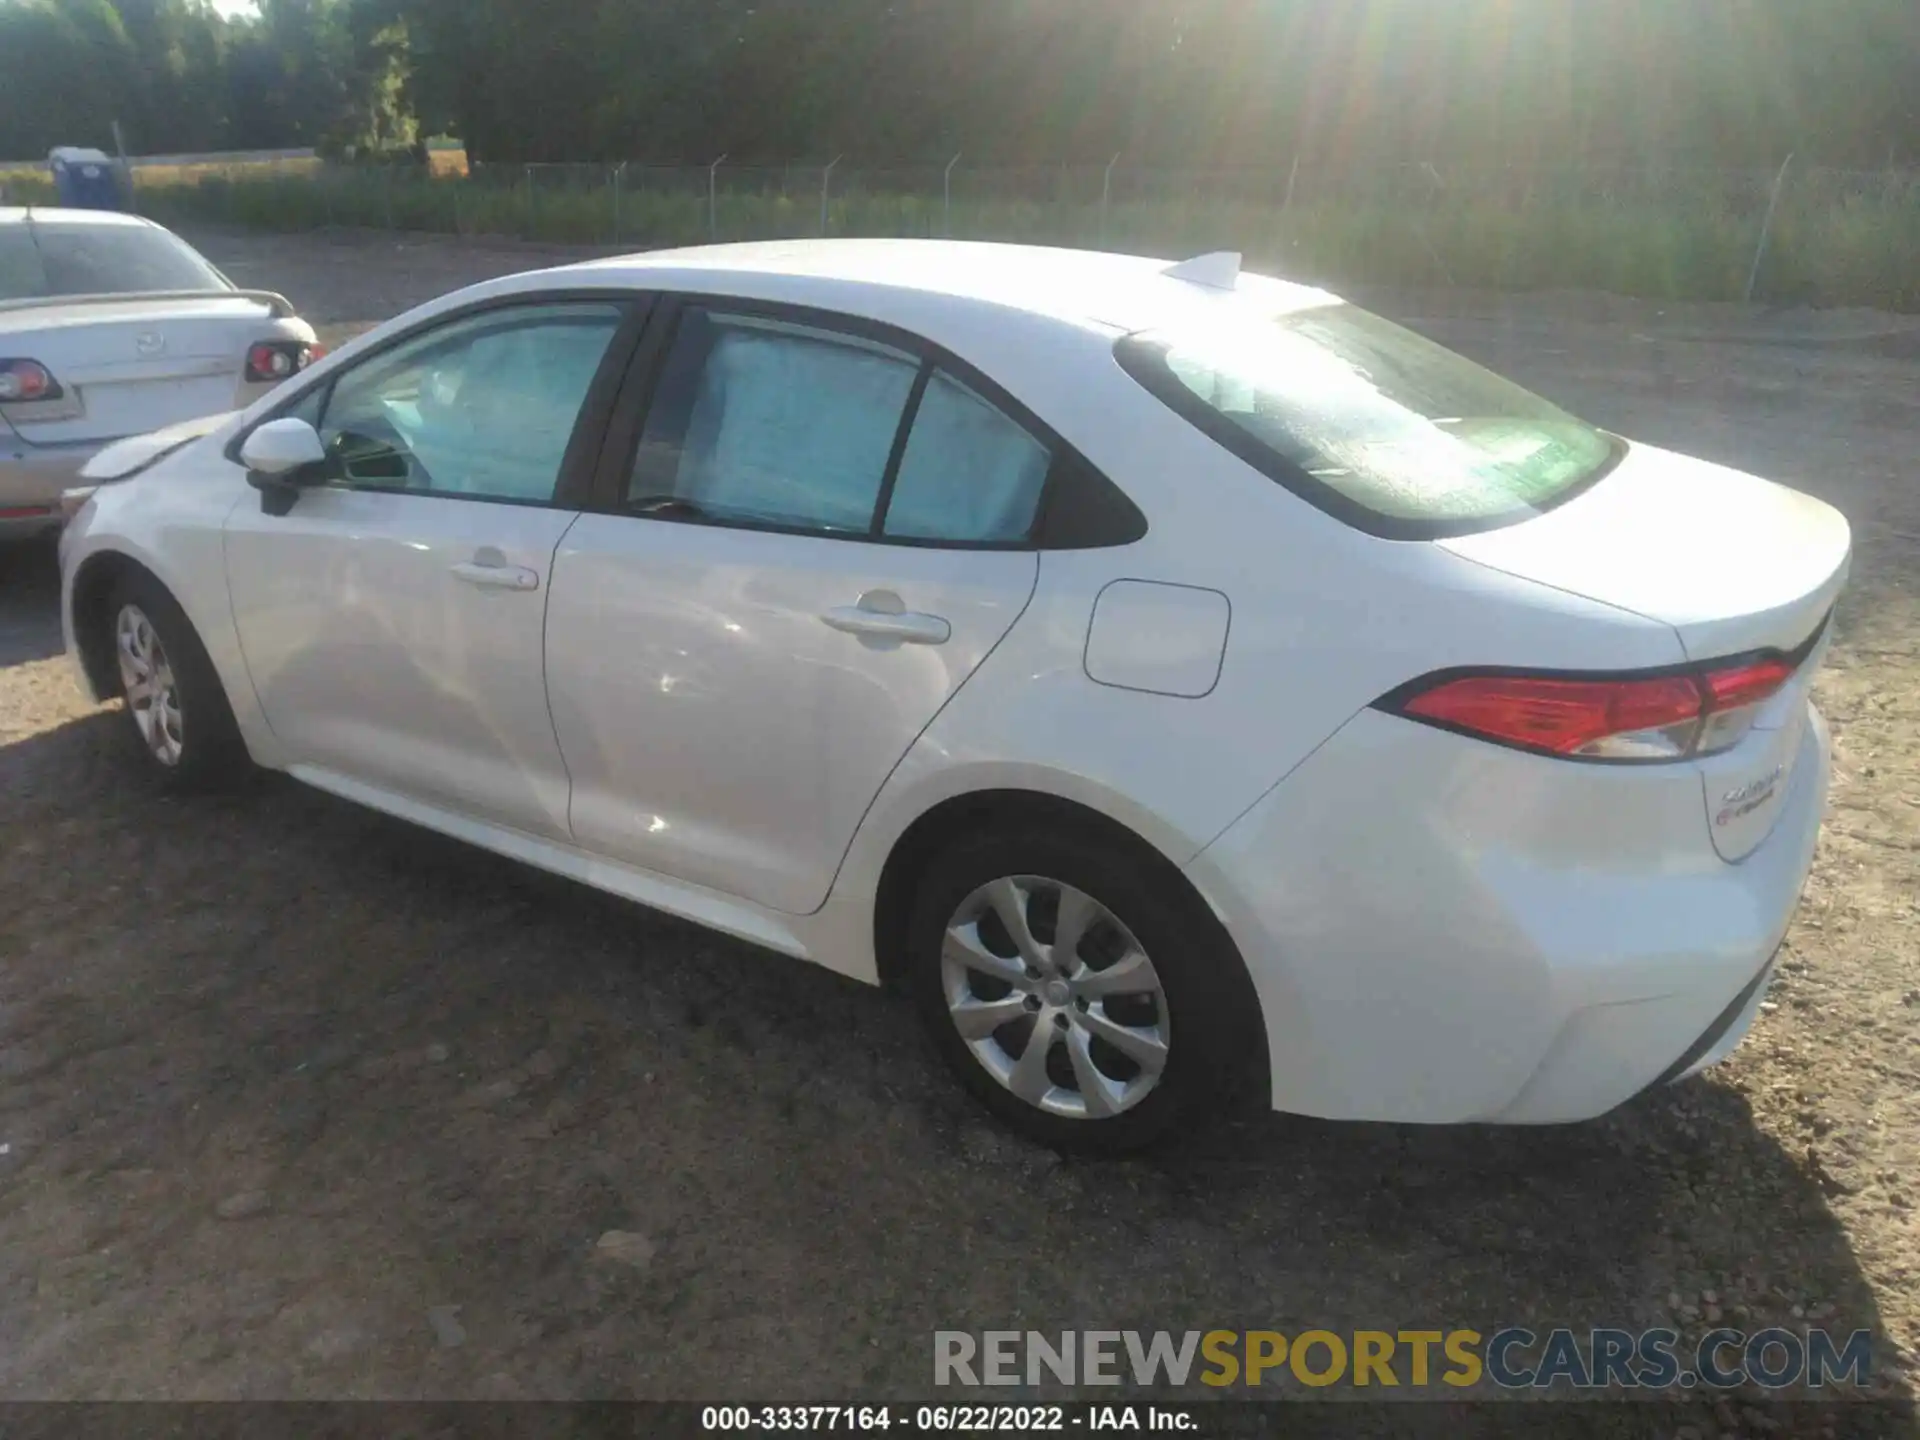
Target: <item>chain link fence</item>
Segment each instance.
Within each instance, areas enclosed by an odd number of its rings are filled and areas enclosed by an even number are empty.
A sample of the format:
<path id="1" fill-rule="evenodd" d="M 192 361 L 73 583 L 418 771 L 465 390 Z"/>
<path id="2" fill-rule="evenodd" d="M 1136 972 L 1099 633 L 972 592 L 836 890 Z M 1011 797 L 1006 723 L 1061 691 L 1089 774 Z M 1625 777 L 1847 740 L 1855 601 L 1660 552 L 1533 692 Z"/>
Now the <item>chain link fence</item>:
<path id="1" fill-rule="evenodd" d="M 138 207 L 161 220 L 209 220 L 286 231 L 344 226 L 522 238 L 635 249 L 744 240 L 860 235 L 986 239 L 1184 254 L 1232 248 L 1269 267 L 1323 282 L 1433 283 L 1506 288 L 1577 286 L 1672 298 L 1746 298 L 1920 309 L 1920 169 L 1849 170 L 1799 165 L 1746 169 L 1656 165 L 1505 167 L 1424 163 L 1340 167 L 1292 161 L 1265 169 L 1217 170 L 1108 165 L 975 166 L 959 155 L 946 164 L 876 168 L 843 161 L 747 166 L 722 155 L 703 165 L 468 163 L 460 152 L 435 152 L 430 166 L 328 164 L 307 158 L 136 172 Z"/>

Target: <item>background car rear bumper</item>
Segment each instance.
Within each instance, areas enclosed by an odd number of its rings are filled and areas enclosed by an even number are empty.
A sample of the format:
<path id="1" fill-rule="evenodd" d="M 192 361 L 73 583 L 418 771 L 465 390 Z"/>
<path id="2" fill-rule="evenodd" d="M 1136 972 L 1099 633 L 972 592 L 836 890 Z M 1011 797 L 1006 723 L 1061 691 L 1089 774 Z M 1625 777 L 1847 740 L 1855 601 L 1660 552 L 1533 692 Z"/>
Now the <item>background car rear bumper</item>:
<path id="1" fill-rule="evenodd" d="M 0 537 L 16 536 L 59 527 L 63 519 L 60 503 L 63 490 L 75 484 L 81 468 L 109 442 L 91 440 L 70 445 L 28 446 L 11 435 L 0 434 Z"/>
<path id="2" fill-rule="evenodd" d="M 1598 767 L 1528 756 L 1371 711 L 1361 713 L 1188 867 L 1238 939 L 1264 1006 L 1276 1109 L 1335 1118 L 1409 1122 L 1554 1123 L 1598 1116 L 1660 1080 L 1697 1072 L 1733 1051 L 1759 1011 L 1771 965 L 1805 881 L 1825 804 L 1830 750 L 1825 725 L 1810 707 L 1785 807 L 1768 839 L 1736 865 L 1719 858 L 1703 818 L 1695 766 Z"/>

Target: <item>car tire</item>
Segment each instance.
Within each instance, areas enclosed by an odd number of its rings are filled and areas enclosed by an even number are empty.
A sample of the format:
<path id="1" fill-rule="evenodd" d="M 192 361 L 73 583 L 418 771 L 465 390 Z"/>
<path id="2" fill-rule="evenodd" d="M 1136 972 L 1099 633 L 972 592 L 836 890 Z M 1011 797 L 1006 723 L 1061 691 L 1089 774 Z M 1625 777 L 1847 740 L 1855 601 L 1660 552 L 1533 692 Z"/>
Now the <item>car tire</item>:
<path id="1" fill-rule="evenodd" d="M 1239 957 L 1215 920 L 1167 867 L 1122 846 L 1079 834 L 1006 831 L 969 837 L 934 857 L 918 884 L 905 938 L 908 987 L 936 1048 L 964 1087 L 1011 1128 L 1034 1141 L 1065 1152 L 1116 1154 L 1148 1147 L 1185 1122 L 1200 1124 L 1236 1101 L 1249 1055 L 1246 1024 L 1250 992 Z M 1031 964 L 1004 917 L 1009 909 L 1025 917 L 1038 964 Z M 1081 936 L 1070 957 L 1059 955 L 1062 916 L 1072 916 Z M 1035 1035 L 1047 1037 L 1043 1057 L 1028 1054 Z M 1045 1093 L 1035 1077 L 1044 1067 Z"/>
<path id="2" fill-rule="evenodd" d="M 107 643 L 112 646 L 129 735 L 138 764 L 151 781 L 164 790 L 179 792 L 212 790 L 233 784 L 251 772 L 251 763 L 218 674 L 185 613 L 167 590 L 153 577 L 138 572 L 126 576 L 112 589 L 105 615 Z"/>

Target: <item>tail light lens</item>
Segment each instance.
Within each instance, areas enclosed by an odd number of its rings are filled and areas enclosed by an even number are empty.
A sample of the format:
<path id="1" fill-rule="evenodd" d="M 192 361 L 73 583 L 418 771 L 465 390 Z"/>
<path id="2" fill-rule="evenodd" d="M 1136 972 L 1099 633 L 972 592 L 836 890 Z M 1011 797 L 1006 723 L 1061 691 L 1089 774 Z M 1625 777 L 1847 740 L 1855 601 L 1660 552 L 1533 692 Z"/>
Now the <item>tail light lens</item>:
<path id="1" fill-rule="evenodd" d="M 1380 703 L 1391 712 L 1496 743 L 1550 755 L 1600 761 L 1662 761 L 1710 755 L 1732 748 L 1748 733 L 1760 709 L 1794 676 L 1798 662 L 1784 657 L 1770 656 L 1715 664 L 1679 673 L 1621 678 L 1508 673 L 1454 674 L 1415 684 Z"/>
<path id="2" fill-rule="evenodd" d="M 0 359 L 0 403 L 28 403 L 61 398 L 63 391 L 53 375 L 39 362 L 29 359 Z"/>
<path id="3" fill-rule="evenodd" d="M 247 354 L 245 377 L 248 383 L 278 383 L 298 373 L 314 361 L 318 347 L 303 342 L 283 341 L 271 341 L 254 344 Z"/>

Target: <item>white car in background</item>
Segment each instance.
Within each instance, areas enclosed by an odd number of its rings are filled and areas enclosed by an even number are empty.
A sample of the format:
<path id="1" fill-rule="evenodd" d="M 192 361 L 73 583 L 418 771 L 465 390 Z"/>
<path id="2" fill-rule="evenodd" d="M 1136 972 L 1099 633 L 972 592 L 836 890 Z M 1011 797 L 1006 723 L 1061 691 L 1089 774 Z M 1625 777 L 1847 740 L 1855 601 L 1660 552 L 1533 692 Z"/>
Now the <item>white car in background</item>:
<path id="1" fill-rule="evenodd" d="M 1608 435 L 1440 347 L 1319 291 L 1240 272 L 1236 256 L 1184 263 L 965 243 L 840 241 L 730 247 L 608 260 L 494 281 L 428 304 L 360 338 L 242 415 L 100 456 L 102 483 L 63 535 L 63 621 L 84 686 L 123 699 L 141 763 L 170 787 L 221 781 L 254 765 L 865 981 L 903 983 L 959 1079 L 1007 1121 L 1049 1144 L 1125 1149 L 1253 1091 L 1275 1109 L 1367 1121 L 1548 1123 L 1590 1117 L 1727 1055 L 1752 1022 L 1810 862 L 1827 790 L 1829 741 L 1807 696 L 1850 561 L 1849 526 L 1828 506 L 1777 485 Z"/>
<path id="2" fill-rule="evenodd" d="M 62 496 L 94 454 L 110 443 L 196 418 L 243 408 L 306 366 L 317 352 L 315 332 L 281 295 L 237 288 L 178 236 L 140 217 L 103 211 L 0 207 L 0 539 L 58 527 Z"/>

